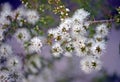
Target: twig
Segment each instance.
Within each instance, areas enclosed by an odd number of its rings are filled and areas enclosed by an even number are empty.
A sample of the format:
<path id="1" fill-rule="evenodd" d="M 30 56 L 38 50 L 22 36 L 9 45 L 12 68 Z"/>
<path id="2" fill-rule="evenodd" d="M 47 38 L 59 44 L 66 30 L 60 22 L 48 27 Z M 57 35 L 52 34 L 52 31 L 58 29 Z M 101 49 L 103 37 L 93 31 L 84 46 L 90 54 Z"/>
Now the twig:
<path id="1" fill-rule="evenodd" d="M 110 19 L 108 20 L 98 20 L 90 21 L 89 20 L 90 24 L 101 23 L 110 23 L 116 21 L 114 19 Z"/>

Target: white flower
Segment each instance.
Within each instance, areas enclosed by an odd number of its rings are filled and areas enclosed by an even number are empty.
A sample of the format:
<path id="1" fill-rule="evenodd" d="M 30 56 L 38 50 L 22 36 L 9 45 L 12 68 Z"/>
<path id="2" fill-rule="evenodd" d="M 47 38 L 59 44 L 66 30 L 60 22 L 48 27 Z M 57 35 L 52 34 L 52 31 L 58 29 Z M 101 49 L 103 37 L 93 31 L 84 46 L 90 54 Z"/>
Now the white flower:
<path id="1" fill-rule="evenodd" d="M 66 44 L 65 47 L 66 51 L 71 52 L 75 51 L 74 50 L 74 47 L 72 42 L 70 42 Z"/>
<path id="2" fill-rule="evenodd" d="M 100 57 L 103 53 L 105 49 L 105 42 L 100 42 L 102 43 L 98 42 L 100 43 L 95 43 L 91 48 L 92 53 L 96 56 Z"/>
<path id="3" fill-rule="evenodd" d="M 58 28 L 58 30 L 59 28 L 61 32 L 65 32 L 69 31 L 69 30 L 71 27 L 72 23 L 72 19 L 71 18 L 67 18 L 63 21 L 62 22 Z"/>
<path id="4" fill-rule="evenodd" d="M 85 42 L 87 46 L 91 48 L 95 43 L 95 40 L 94 39 L 88 38 L 86 42 Z"/>
<path id="5" fill-rule="evenodd" d="M 10 22 L 7 18 L 1 17 L 0 18 L 0 24 L 5 25 L 5 24 L 9 25 L 10 23 Z M 4 22 L 3 23 L 3 21 L 4 21 Z"/>
<path id="6" fill-rule="evenodd" d="M 39 19 L 39 15 L 37 11 L 33 10 L 28 10 L 26 13 L 26 17 L 28 22 L 32 24 L 35 24 Z"/>
<path id="7" fill-rule="evenodd" d="M 59 55 L 63 53 L 63 49 L 61 47 L 59 43 L 55 43 L 52 47 L 52 51 L 51 49 L 53 56 L 58 57 L 59 57 L 61 56 Z"/>
<path id="8" fill-rule="evenodd" d="M 12 13 L 11 6 L 9 3 L 6 3 L 2 5 L 2 10 L 1 15 L 5 17 L 7 16 L 11 16 Z"/>
<path id="9" fill-rule="evenodd" d="M 14 20 L 17 15 L 17 20 L 21 20 L 26 17 L 25 16 L 26 14 L 24 13 L 28 10 L 24 8 L 26 7 L 23 6 L 18 7 L 14 12 L 13 10 L 13 16 L 12 17 Z"/>
<path id="10" fill-rule="evenodd" d="M 42 41 L 41 41 L 40 37 L 33 37 L 30 42 L 30 47 L 29 45 L 28 50 L 32 53 L 36 52 L 40 52 L 41 50 L 42 45 Z"/>
<path id="11" fill-rule="evenodd" d="M 81 69 L 86 73 L 90 73 L 94 71 L 99 71 L 100 70 L 102 66 L 100 65 L 102 64 L 101 61 L 98 61 L 100 60 L 93 57 L 87 57 L 83 58 L 80 62 L 81 66 Z"/>
<path id="12" fill-rule="evenodd" d="M 96 30 L 97 34 L 99 34 L 104 37 L 108 35 L 108 31 L 109 31 L 106 24 L 102 24 L 98 26 L 97 25 Z"/>
<path id="13" fill-rule="evenodd" d="M 7 61 L 7 65 L 9 69 L 16 70 L 20 70 L 22 68 L 22 64 L 21 59 L 20 59 L 16 56 L 12 57 L 10 57 Z"/>
<path id="14" fill-rule="evenodd" d="M 48 32 L 48 36 L 53 37 L 55 37 L 55 33 L 57 33 L 58 29 L 49 29 Z"/>
<path id="15" fill-rule="evenodd" d="M 61 41 L 62 39 L 62 34 L 59 29 L 55 29 L 54 36 L 55 41 Z"/>
<path id="16" fill-rule="evenodd" d="M 86 34 L 87 32 L 85 28 L 84 29 L 83 24 L 76 24 L 72 26 L 72 36 L 75 37 L 73 36 L 78 37 L 78 35 L 82 35 L 82 36 Z"/>
<path id="17" fill-rule="evenodd" d="M 88 55 L 89 48 L 84 44 L 79 45 L 79 43 L 77 47 L 75 47 L 75 49 L 77 53 L 76 55 L 79 56 L 84 56 Z"/>
<path id="18" fill-rule="evenodd" d="M 66 44 L 65 47 L 65 51 L 64 56 L 68 57 L 72 57 L 72 52 L 74 51 L 74 47 L 72 42 L 70 42 Z"/>
<path id="19" fill-rule="evenodd" d="M 89 13 L 83 9 L 78 9 L 74 14 L 72 18 L 74 19 L 72 20 L 76 20 L 80 22 L 83 22 L 87 17 L 88 16 L 91 14 Z"/>
<path id="20" fill-rule="evenodd" d="M 89 50 L 89 49 L 86 45 L 87 38 L 83 36 L 78 36 L 73 43 L 73 44 L 75 48 L 76 53 L 77 51 L 76 55 L 79 56 L 86 56 Z"/>
<path id="21" fill-rule="evenodd" d="M 21 29 L 17 29 L 16 33 L 14 35 L 15 39 L 16 38 L 18 42 L 24 42 L 28 41 L 31 37 L 29 31 L 25 28 L 19 28 Z"/>
<path id="22" fill-rule="evenodd" d="M 86 21 L 85 21 L 83 25 L 86 29 L 88 29 L 90 24 L 90 22 Z"/>
<path id="23" fill-rule="evenodd" d="M 61 33 L 61 41 L 63 42 L 67 42 L 71 41 L 71 37 L 69 33 Z"/>
<path id="24" fill-rule="evenodd" d="M 3 56 L 7 57 L 7 56 L 12 54 L 13 53 L 12 48 L 10 45 L 6 44 L 2 44 L 0 47 L 0 54 Z"/>
<path id="25" fill-rule="evenodd" d="M 79 35 L 81 31 L 80 29 L 80 25 L 73 25 L 72 30 L 73 35 Z"/>
<path id="26" fill-rule="evenodd" d="M 103 36 L 99 34 L 95 34 L 94 37 L 95 41 L 98 42 L 105 42 L 104 37 Z"/>
<path id="27" fill-rule="evenodd" d="M 84 44 L 85 44 L 85 43 L 87 40 L 87 38 L 83 36 L 79 36 L 77 37 L 76 37 L 73 43 L 74 45 L 74 47 Z"/>
<path id="28" fill-rule="evenodd" d="M 70 34 L 66 32 L 62 32 L 62 33 L 59 31 L 55 33 L 54 36 L 55 41 L 64 42 L 72 40 L 71 39 L 71 38 Z"/>
<path id="29" fill-rule="evenodd" d="M 54 41 L 62 41 L 62 42 L 67 40 L 68 41 L 72 40 L 71 39 L 70 34 L 67 32 L 61 32 L 61 29 L 57 28 L 58 29 L 50 29 L 48 32 L 48 36 L 52 37 L 56 40 Z"/>

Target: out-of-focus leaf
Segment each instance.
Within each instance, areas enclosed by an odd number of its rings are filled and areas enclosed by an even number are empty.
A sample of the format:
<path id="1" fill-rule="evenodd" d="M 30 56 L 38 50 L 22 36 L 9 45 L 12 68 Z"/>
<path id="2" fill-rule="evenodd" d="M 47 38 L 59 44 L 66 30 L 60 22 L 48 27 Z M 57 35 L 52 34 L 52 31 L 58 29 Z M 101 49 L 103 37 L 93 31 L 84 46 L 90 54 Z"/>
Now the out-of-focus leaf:
<path id="1" fill-rule="evenodd" d="M 91 26 L 90 28 L 89 26 L 89 37 L 92 38 L 93 37 L 95 33 L 95 29 Z"/>
<path id="2" fill-rule="evenodd" d="M 44 27 L 49 27 L 53 25 L 55 21 L 54 21 L 53 17 L 49 16 L 44 16 L 46 17 L 41 17 L 40 21 L 39 21 L 38 25 Z"/>
<path id="3" fill-rule="evenodd" d="M 43 3 L 45 4 L 48 3 L 48 0 L 40 0 L 42 4 Z"/>

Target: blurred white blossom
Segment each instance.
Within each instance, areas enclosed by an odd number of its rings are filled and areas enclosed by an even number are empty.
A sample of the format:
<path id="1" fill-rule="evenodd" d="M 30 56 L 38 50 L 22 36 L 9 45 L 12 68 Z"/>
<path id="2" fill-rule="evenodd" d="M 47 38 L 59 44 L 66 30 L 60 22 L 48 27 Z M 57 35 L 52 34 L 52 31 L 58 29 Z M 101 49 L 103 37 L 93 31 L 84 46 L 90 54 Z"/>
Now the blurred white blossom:
<path id="1" fill-rule="evenodd" d="M 4 25 L 5 24 L 10 24 L 10 19 L 9 21 L 8 16 L 12 16 L 12 12 L 13 14 L 11 7 L 9 3 L 4 3 L 6 4 L 3 4 L 1 13 L 0 14 L 0 24 Z M 3 23 L 3 21 L 4 21 L 4 22 Z"/>
<path id="2" fill-rule="evenodd" d="M 0 53 L 1 55 L 6 57 L 12 54 L 13 52 L 12 47 L 10 45 L 6 44 L 2 44 L 0 47 Z"/>
<path id="3" fill-rule="evenodd" d="M 97 25 L 96 30 L 97 34 L 99 34 L 104 37 L 108 35 L 108 33 L 109 29 L 108 29 L 106 24 L 102 24 L 98 26 Z"/>
<path id="4" fill-rule="evenodd" d="M 28 51 L 31 53 L 37 52 L 41 52 L 41 48 L 43 45 L 41 40 L 40 37 L 33 37 L 30 41 L 30 45 L 28 47 Z"/>
<path id="5" fill-rule="evenodd" d="M 91 72 L 100 70 L 102 66 L 100 65 L 102 64 L 100 60 L 93 57 L 85 57 L 87 58 L 83 58 L 80 62 L 81 66 L 80 64 L 82 70 L 86 73 L 91 73 Z"/>
<path id="6" fill-rule="evenodd" d="M 26 15 L 27 21 L 32 24 L 34 24 L 38 21 L 39 17 L 39 15 L 37 11 L 33 10 L 27 10 Z"/>
<path id="7" fill-rule="evenodd" d="M 14 70 L 21 70 L 22 68 L 22 62 L 20 58 L 16 56 L 12 56 L 14 57 L 10 57 L 7 61 L 7 65 L 9 69 Z"/>
<path id="8" fill-rule="evenodd" d="M 29 40 L 30 40 L 31 37 L 29 31 L 25 28 L 19 28 L 21 29 L 17 29 L 16 34 L 15 32 L 14 36 L 17 40 L 19 42 L 23 42 L 23 43 Z"/>

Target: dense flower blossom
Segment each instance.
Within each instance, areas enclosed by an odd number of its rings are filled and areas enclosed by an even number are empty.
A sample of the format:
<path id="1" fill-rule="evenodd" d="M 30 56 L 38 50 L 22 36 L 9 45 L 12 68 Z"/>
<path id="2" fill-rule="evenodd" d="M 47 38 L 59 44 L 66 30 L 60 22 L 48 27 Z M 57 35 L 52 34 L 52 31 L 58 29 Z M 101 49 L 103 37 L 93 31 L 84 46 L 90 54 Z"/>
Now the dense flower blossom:
<path id="1" fill-rule="evenodd" d="M 21 6 L 15 10 L 12 10 L 10 5 L 7 3 L 8 4 L 4 4 L 1 8 L 0 15 L 0 82 L 22 82 L 23 77 L 24 79 L 24 73 L 26 77 L 29 77 L 29 72 L 32 76 L 32 74 L 39 74 L 43 68 L 47 68 L 45 66 L 47 65 L 51 67 L 51 65 L 55 61 L 51 60 L 46 60 L 40 55 L 38 55 L 41 50 L 45 48 L 43 48 L 45 42 L 50 39 L 52 45 L 50 50 L 52 54 L 53 60 L 54 58 L 55 57 L 60 58 L 64 56 L 69 57 L 73 57 L 75 53 L 75 55 L 82 58 L 80 62 L 81 69 L 86 73 L 90 73 L 94 71 L 100 70 L 102 68 L 102 64 L 99 58 L 102 56 L 105 50 L 106 46 L 106 41 L 105 39 L 109 32 L 109 29 L 106 24 L 93 25 L 92 31 L 94 31 L 93 35 L 91 32 L 91 23 L 88 19 L 89 15 L 91 14 L 83 9 L 80 9 L 76 10 L 74 14 L 70 17 L 64 18 L 61 22 L 56 28 L 52 28 L 48 30 L 48 38 L 44 40 L 43 41 L 43 37 L 40 36 L 41 32 L 41 29 L 39 25 L 43 24 L 40 22 L 44 22 L 44 20 L 40 20 L 40 16 L 38 11 L 33 9 L 26 8 L 25 6 Z M 18 54 L 18 53 L 13 54 L 13 47 L 6 43 L 9 37 L 12 38 L 14 37 L 19 43 L 22 43 L 23 53 Z M 64 12 L 60 12 L 60 14 L 64 14 Z M 7 70 L 7 72 L 3 71 L 3 69 Z M 70 11 L 67 9 L 66 7 L 66 11 Z M 66 14 L 68 17 L 67 13 Z M 25 49 L 25 54 L 24 52 Z"/>
<path id="2" fill-rule="evenodd" d="M 108 29 L 106 24 L 103 24 L 96 26 L 95 34 L 91 37 L 90 36 L 90 30 L 89 32 L 90 23 L 87 18 L 91 14 L 83 9 L 80 9 L 76 11 L 71 18 L 67 18 L 63 21 L 62 22 L 58 27 L 54 29 L 50 29 L 48 32 L 48 36 L 52 36 L 53 40 L 60 44 L 56 44 L 56 42 L 52 47 L 52 52 L 53 56 L 58 57 L 62 54 L 65 56 L 66 56 L 70 57 L 73 51 L 75 51 L 77 56 L 81 57 L 85 58 L 84 59 L 81 64 L 82 64 L 82 70 L 86 72 L 91 72 L 93 69 L 93 67 L 89 66 L 93 58 L 93 56 L 99 58 L 104 53 L 105 49 L 105 43 L 106 43 L 104 38 L 106 37 L 108 33 Z M 99 64 L 99 60 L 98 63 L 96 58 L 95 62 Z M 88 63 L 88 65 L 84 65 L 87 61 Z M 65 44 L 71 44 L 69 45 L 65 46 L 67 45 Z M 97 69 L 98 69 L 98 67 L 94 68 Z M 90 61 L 89 59 L 90 57 Z"/>

